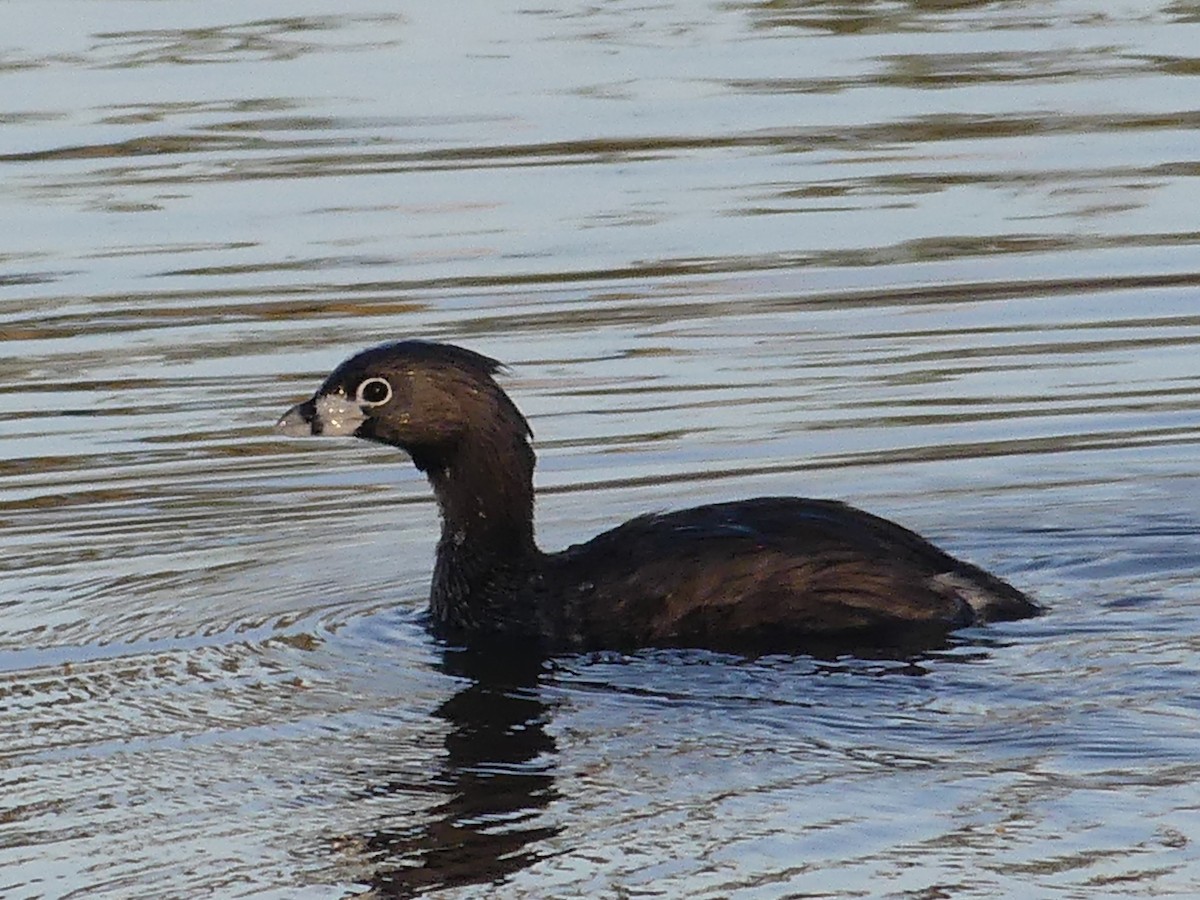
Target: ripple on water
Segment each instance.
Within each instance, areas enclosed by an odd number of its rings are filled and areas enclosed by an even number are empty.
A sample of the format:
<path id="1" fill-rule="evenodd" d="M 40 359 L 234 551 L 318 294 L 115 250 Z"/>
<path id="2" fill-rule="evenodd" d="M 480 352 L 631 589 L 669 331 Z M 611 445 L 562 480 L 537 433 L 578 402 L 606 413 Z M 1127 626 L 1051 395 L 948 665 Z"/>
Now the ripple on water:
<path id="1" fill-rule="evenodd" d="M 331 15 L 265 0 L 247 21 L 194 4 L 36 6 L 6 17 L 4 169 L 0 389 L 0 869 L 13 896 L 442 896 L 1046 896 L 1195 895 L 1197 789 L 1197 399 L 1195 16 L 1186 4 L 727 4 L 706 9 L 604 3 L 571 10 L 429 4 Z M 274 418 L 356 348 L 403 335 L 463 342 L 513 365 L 505 380 L 538 434 L 539 539 L 558 548 L 643 511 L 753 494 L 835 495 L 902 521 L 1036 594 L 1046 617 L 962 633 L 949 645 L 903 659 L 780 657 L 751 660 L 675 651 L 504 666 L 434 643 L 420 624 L 438 518 L 423 481 L 386 451 L 337 443 L 297 446 L 269 433 Z"/>

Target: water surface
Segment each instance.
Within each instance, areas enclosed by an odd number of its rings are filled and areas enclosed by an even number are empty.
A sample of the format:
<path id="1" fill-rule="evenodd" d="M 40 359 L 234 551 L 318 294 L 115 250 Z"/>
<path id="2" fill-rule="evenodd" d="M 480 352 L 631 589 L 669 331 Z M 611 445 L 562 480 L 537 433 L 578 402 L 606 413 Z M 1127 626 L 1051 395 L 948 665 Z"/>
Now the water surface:
<path id="1" fill-rule="evenodd" d="M 209 4 L 67 1 L 9 5 L 0 54 L 0 528 L 0 893 L 7 897 L 435 897 L 1194 896 L 1200 889 L 1200 696 L 1196 658 L 1200 643 L 1200 318 L 1197 12 L 1191 3 L 841 3 L 521 5 Z M 456 341 L 510 363 L 505 382 L 537 433 L 540 542 L 555 549 L 646 510 L 773 492 L 839 497 L 901 521 L 1032 592 L 1050 611 L 1038 620 L 964 632 L 948 646 L 906 659 L 729 658 L 695 651 L 495 663 L 434 643 L 420 625 L 438 522 L 424 481 L 393 452 L 347 442 L 287 442 L 270 432 L 273 420 L 358 347 L 405 335 Z"/>

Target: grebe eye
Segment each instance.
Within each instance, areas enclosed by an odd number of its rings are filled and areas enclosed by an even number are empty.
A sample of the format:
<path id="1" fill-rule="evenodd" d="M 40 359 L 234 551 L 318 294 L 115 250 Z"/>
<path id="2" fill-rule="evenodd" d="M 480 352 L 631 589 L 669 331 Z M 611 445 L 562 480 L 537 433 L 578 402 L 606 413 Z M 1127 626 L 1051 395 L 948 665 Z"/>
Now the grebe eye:
<path id="1" fill-rule="evenodd" d="M 365 380 L 359 385 L 356 394 L 357 401 L 364 405 L 375 406 L 383 404 L 390 400 L 392 396 L 392 389 L 388 381 L 380 377 L 373 377 Z"/>

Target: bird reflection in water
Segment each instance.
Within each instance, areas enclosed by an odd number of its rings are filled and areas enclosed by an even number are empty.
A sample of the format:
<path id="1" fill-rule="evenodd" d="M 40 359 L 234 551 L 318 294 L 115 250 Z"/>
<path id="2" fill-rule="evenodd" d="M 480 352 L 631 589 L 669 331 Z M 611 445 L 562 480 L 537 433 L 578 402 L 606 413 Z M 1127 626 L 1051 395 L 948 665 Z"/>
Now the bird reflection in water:
<path id="1" fill-rule="evenodd" d="M 367 881 L 375 897 L 408 897 L 443 888 L 497 882 L 546 856 L 535 845 L 562 830 L 544 820 L 543 811 L 558 795 L 554 785 L 555 742 L 545 729 L 549 709 L 538 694 L 541 660 L 516 660 L 484 652 L 447 648 L 439 667 L 446 674 L 468 682 L 433 713 L 450 726 L 444 741 L 445 753 L 431 787 L 445 794 L 445 799 L 422 814 L 421 821 L 409 827 L 394 819 L 358 840 L 358 852 L 370 861 L 373 870 Z M 397 791 L 412 791 L 411 783 L 396 786 Z"/>
<path id="2" fill-rule="evenodd" d="M 443 674 L 467 681 L 432 713 L 448 726 L 436 775 L 429 781 L 387 772 L 370 775 L 371 790 L 363 799 L 433 790 L 445 798 L 434 805 L 402 817 L 390 815 L 374 830 L 359 834 L 338 850 L 366 867 L 355 880 L 370 889 L 366 897 L 401 898 L 474 885 L 495 885 L 559 852 L 549 841 L 564 830 L 546 810 L 560 795 L 555 783 L 558 747 L 546 729 L 555 708 L 543 698 L 544 681 L 574 670 L 575 681 L 633 696 L 642 693 L 704 704 L 718 698 L 741 705 L 787 706 L 788 700 L 773 695 L 731 698 L 731 681 L 771 682 L 782 666 L 789 682 L 831 677 L 877 679 L 924 677 L 935 662 L 941 666 L 983 662 L 1003 641 L 979 633 L 903 648 L 860 647 L 789 658 L 743 659 L 705 652 L 667 651 L 621 660 L 620 669 L 632 668 L 632 676 L 610 685 L 605 655 L 547 662 L 532 654 L 518 658 L 481 650 L 445 649 L 437 667 Z M 687 690 L 675 695 L 679 665 L 688 667 Z M 598 686 L 582 675 L 593 666 L 599 667 Z M 649 674 L 650 688 L 638 675 Z"/>

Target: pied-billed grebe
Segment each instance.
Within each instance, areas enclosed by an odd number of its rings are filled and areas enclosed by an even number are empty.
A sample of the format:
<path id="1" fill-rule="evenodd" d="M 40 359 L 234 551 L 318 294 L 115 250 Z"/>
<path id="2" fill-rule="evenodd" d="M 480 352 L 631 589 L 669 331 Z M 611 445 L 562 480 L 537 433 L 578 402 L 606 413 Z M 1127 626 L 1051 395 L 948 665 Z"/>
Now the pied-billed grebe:
<path id="1" fill-rule="evenodd" d="M 1040 611 L 1023 593 L 993 575 L 948 555 L 910 530 L 837 501 L 768 496 L 638 517 L 587 542 L 556 553 L 541 552 L 534 540 L 534 455 L 525 418 L 493 378 L 501 364 L 473 350 L 412 339 L 367 349 L 338 366 L 312 398 L 290 409 L 276 425 L 286 435 L 348 435 L 401 448 L 428 477 L 440 507 L 442 522 L 430 599 L 433 626 L 442 636 L 472 645 L 514 640 L 535 643 L 547 651 L 679 647 L 758 652 L 797 650 L 833 642 L 902 642 L 980 622 L 1028 617 Z"/>

